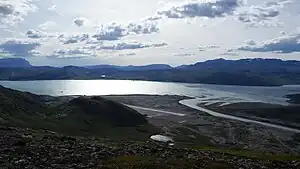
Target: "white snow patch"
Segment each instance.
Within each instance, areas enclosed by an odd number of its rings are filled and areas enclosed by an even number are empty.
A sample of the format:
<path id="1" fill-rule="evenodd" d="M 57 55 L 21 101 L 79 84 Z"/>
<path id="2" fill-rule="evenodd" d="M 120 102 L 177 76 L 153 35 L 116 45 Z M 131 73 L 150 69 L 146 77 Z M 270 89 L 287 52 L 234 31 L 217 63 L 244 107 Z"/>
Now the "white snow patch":
<path id="1" fill-rule="evenodd" d="M 169 137 L 161 135 L 154 135 L 149 138 L 155 141 L 164 142 L 173 142 L 173 139 Z"/>

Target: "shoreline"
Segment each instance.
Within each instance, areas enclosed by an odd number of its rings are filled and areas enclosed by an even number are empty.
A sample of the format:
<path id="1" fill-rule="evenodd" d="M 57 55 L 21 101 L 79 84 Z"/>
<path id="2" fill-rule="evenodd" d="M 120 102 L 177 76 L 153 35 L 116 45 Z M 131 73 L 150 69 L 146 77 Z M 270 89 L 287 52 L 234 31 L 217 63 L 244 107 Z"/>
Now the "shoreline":
<path id="1" fill-rule="evenodd" d="M 180 103 L 191 108 L 197 109 L 197 110 L 205 112 L 215 117 L 219 117 L 232 120 L 235 120 L 247 123 L 252 123 L 262 125 L 269 127 L 280 129 L 297 133 L 300 133 L 300 129 L 293 128 L 280 125 L 276 124 L 259 121 L 243 117 L 240 117 L 232 115 L 225 114 L 214 111 L 198 106 L 197 99 L 197 98 L 193 99 L 189 99 L 180 101 Z"/>
<path id="2" fill-rule="evenodd" d="M 278 129 L 292 132 L 296 133 L 300 133 L 300 129 L 299 129 L 292 127 L 287 126 L 274 123 L 267 122 L 256 120 L 249 118 L 245 117 L 241 117 L 233 115 L 226 114 L 218 112 L 208 109 L 204 107 L 200 107 L 197 101 L 199 100 L 196 98 L 188 97 L 178 101 L 178 103 L 189 108 L 203 112 L 214 117 L 224 118 L 225 119 L 238 121 L 246 123 L 249 123 L 261 125 L 268 127 L 274 128 Z M 162 96 L 160 95 L 105 95 L 108 97 L 112 96 L 113 98 L 114 96 L 116 97 L 120 96 L 125 97 L 130 97 L 139 96 L 143 97 L 152 96 Z M 178 116 L 183 116 L 183 114 L 174 112 L 169 112 L 169 114 L 180 115 Z M 143 107 L 132 105 L 130 105 L 124 104 L 130 107 L 131 106 L 136 107 L 149 109 L 149 107 Z M 165 110 L 155 109 L 151 109 L 150 107 L 151 110 L 163 111 Z M 163 95 L 166 96 L 172 96 L 170 95 Z"/>
<path id="3" fill-rule="evenodd" d="M 90 81 L 97 80 L 122 81 L 130 81 L 149 82 L 153 82 L 170 83 L 189 84 L 208 85 L 212 85 L 229 86 L 233 86 L 250 87 L 282 87 L 287 86 L 300 85 L 300 84 L 291 84 L 273 85 L 245 85 L 231 84 L 227 84 L 209 83 L 204 83 L 192 82 L 174 81 L 170 81 L 152 80 L 134 79 L 113 79 L 115 78 L 110 79 L 106 78 L 107 79 L 99 78 L 100 79 L 94 78 L 96 79 L 31 79 L 25 80 L 27 79 L 15 80 L 4 80 L 6 79 L 0 80 L 0 82 L 21 82 L 40 81 Z"/>
<path id="4" fill-rule="evenodd" d="M 171 95 L 121 95 L 102 95 L 105 99 L 109 99 L 124 104 L 138 106 L 144 108 L 136 110 L 141 114 L 145 115 L 149 123 L 161 129 L 160 134 L 173 137 L 176 141 L 178 145 L 182 145 L 205 146 L 210 145 L 224 147 L 235 147 L 241 149 L 245 149 L 249 150 L 254 148 L 262 152 L 283 153 L 288 153 L 296 151 L 300 153 L 300 147 L 297 141 L 299 136 L 295 132 L 281 130 L 251 123 L 246 123 L 234 120 L 225 120 L 219 117 L 215 117 L 203 111 L 196 110 L 192 108 L 183 105 L 179 103 L 181 100 L 191 99 L 191 97 Z M 71 97 L 70 96 L 56 97 L 45 97 L 43 101 L 47 104 L 53 104 L 49 106 L 55 106 L 69 102 L 74 98 L 79 96 L 79 95 Z M 178 116 L 173 113 L 164 113 L 167 112 L 173 112 L 185 114 L 185 116 Z M 293 138 L 292 143 L 289 138 Z"/>

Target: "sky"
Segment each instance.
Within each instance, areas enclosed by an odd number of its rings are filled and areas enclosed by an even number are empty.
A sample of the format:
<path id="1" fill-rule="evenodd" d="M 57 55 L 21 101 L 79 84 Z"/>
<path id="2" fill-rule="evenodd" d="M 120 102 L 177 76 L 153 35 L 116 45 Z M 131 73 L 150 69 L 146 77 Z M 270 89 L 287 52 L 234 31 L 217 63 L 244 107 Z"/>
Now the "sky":
<path id="1" fill-rule="evenodd" d="M 26 59 L 34 65 L 49 65 L 54 66 L 111 64 L 124 65 L 168 64 L 175 66 L 219 58 L 231 59 L 254 58 L 276 58 L 286 60 L 300 60 L 300 0 L 170 0 L 128 0 L 124 1 L 118 0 L 0 0 L 0 58 L 17 57 Z"/>

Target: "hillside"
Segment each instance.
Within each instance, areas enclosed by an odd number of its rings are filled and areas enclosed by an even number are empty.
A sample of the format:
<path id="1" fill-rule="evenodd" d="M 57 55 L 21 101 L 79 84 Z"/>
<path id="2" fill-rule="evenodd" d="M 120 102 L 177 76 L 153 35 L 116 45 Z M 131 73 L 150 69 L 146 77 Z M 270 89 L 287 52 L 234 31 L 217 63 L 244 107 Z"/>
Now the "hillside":
<path id="1" fill-rule="evenodd" d="M 298 169 L 300 165 L 298 157 L 284 156 L 278 156 L 262 154 L 253 154 L 236 150 L 207 150 L 199 148 L 182 148 L 163 145 L 150 141 L 145 142 L 125 141 L 117 141 L 109 139 L 97 138 L 72 137 L 49 131 L 15 128 L 0 127 L 0 160 L 1 168 L 34 168 L 38 169 L 47 168 L 58 168 L 60 169 L 79 168 L 100 169 L 98 168 L 111 169 L 203 169 L 294 169 Z"/>
<path id="2" fill-rule="evenodd" d="M 0 87 L 0 162 L 1 168 L 58 168 L 62 169 L 75 168 L 104 168 L 109 169 L 128 168 L 137 169 L 144 168 L 152 169 L 156 168 L 167 169 L 171 168 L 176 169 L 204 168 L 211 169 L 249 169 L 253 168 L 262 169 L 296 169 L 300 167 L 298 155 L 277 152 L 273 154 L 267 152 L 261 153 L 257 150 L 253 151 L 245 150 L 233 145 L 229 147 L 216 144 L 214 148 L 208 140 L 207 136 L 194 133 L 191 125 L 183 126 L 174 123 L 171 119 L 167 122 L 171 125 L 163 130 L 171 132 L 175 140 L 175 146 L 150 140 L 148 136 L 164 132 L 149 123 L 145 117 L 134 110 L 117 102 L 98 96 L 87 96 L 77 97 L 65 96 L 61 97 L 41 96 Z M 219 119 L 214 119 L 214 125 Z M 276 142 L 272 141 L 273 147 Z"/>
<path id="3" fill-rule="evenodd" d="M 3 58 L 1 59 L 0 60 L 0 68 L 25 68 L 32 67 L 32 66 L 29 62 L 24 59 L 20 58 Z"/>
<path id="4" fill-rule="evenodd" d="M 108 65 L 97 65 L 89 66 L 85 66 L 85 68 L 94 69 L 99 69 L 112 68 L 121 70 L 126 71 L 140 71 L 157 70 L 164 70 L 171 69 L 173 68 L 169 65 L 165 64 L 150 64 L 152 65 L 136 66 L 131 66 L 133 65 L 128 66 L 124 66 Z"/>
<path id="5" fill-rule="evenodd" d="M 113 138 L 124 138 L 128 139 L 132 137 L 143 139 L 148 138 L 149 134 L 160 131 L 148 123 L 144 116 L 132 109 L 116 102 L 99 97 L 88 97 L 70 98 L 66 100 L 49 96 L 40 96 L 29 93 L 16 91 L 2 87 L 0 87 L 0 125 L 28 127 L 33 128 L 42 128 L 73 135 L 87 135 L 110 136 Z"/>
<path id="6" fill-rule="evenodd" d="M 281 72 L 298 72 L 299 74 L 300 68 L 300 61 L 296 61 L 292 60 L 285 61 L 278 59 L 262 59 L 258 58 L 256 59 L 250 59 L 230 60 L 220 59 L 210 60 L 203 62 L 199 62 L 191 65 L 187 65 L 183 67 L 178 67 L 181 69 L 199 70 L 212 69 L 229 72 L 234 71 L 238 71 L 236 70 L 247 72 L 274 72 L 272 73 Z"/>
<path id="7" fill-rule="evenodd" d="M 285 61 L 274 59 L 245 59 L 233 61 L 233 60 L 216 59 L 216 60 L 201 62 L 191 65 L 186 65 L 173 68 L 167 65 L 130 66 L 122 66 L 104 65 L 83 67 L 73 66 L 67 66 L 62 68 L 54 67 L 6 68 L 0 68 L 0 80 L 12 80 L 16 81 L 21 80 L 59 80 L 74 79 L 79 80 L 102 79 L 118 79 L 141 80 L 172 82 L 198 83 L 209 84 L 232 85 L 259 86 L 275 86 L 295 84 L 300 84 L 300 61 Z"/>

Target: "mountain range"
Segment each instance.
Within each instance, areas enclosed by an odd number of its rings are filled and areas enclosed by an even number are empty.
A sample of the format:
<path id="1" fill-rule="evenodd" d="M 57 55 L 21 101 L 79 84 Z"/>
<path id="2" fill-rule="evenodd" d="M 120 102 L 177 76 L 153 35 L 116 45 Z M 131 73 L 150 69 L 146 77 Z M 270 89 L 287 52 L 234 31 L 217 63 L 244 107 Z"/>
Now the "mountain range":
<path id="1" fill-rule="evenodd" d="M 8 68 L 25 68 L 32 67 L 32 66 L 27 60 L 20 58 L 2 58 L 4 59 L 0 59 L 0 67 L 3 68 L 3 67 Z"/>
<path id="2" fill-rule="evenodd" d="M 230 85 L 263 86 L 272 86 L 296 84 L 300 84 L 300 61 L 291 60 L 285 61 L 277 59 L 252 59 L 230 60 L 220 59 L 210 60 L 189 65 L 184 65 L 176 67 L 172 67 L 166 64 L 156 64 L 140 66 L 128 66 L 106 65 L 95 65 L 78 67 L 78 66 L 53 67 L 47 66 L 32 66 L 29 62 L 24 59 L 0 59 L 0 80 L 51 80 L 74 79 L 119 79 L 142 80 L 176 82 L 199 83 L 213 84 Z"/>

